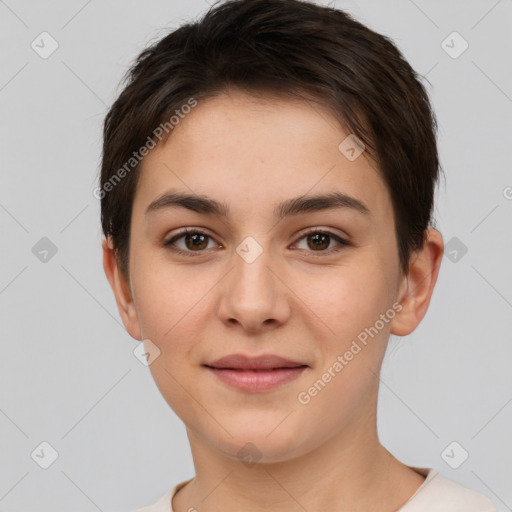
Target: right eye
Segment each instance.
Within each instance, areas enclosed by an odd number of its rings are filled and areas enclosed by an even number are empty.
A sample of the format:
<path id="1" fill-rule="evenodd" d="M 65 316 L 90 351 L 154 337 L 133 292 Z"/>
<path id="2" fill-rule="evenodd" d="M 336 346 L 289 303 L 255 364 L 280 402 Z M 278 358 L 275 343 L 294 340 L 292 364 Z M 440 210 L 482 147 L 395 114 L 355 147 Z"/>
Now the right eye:
<path id="1" fill-rule="evenodd" d="M 194 252 L 199 253 L 203 253 L 208 247 L 208 240 L 214 242 L 211 236 L 201 231 L 192 229 L 186 229 L 162 244 L 167 248 L 179 254 L 190 256 L 192 256 Z M 214 243 L 217 247 L 220 245 Z M 177 242 L 181 244 L 179 246 Z"/>

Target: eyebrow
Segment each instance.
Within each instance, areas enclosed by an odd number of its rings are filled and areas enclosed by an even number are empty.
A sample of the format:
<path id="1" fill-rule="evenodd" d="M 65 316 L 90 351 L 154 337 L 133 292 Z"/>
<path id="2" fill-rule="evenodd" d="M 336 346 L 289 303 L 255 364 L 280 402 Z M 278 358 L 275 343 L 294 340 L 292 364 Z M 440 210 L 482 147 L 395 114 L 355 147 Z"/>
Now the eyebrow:
<path id="1" fill-rule="evenodd" d="M 362 201 L 346 194 L 338 192 L 333 192 L 328 194 L 301 196 L 283 201 L 274 208 L 274 217 L 279 220 L 291 216 L 334 209 L 345 208 L 353 210 L 365 215 L 370 215 L 370 210 Z M 154 200 L 146 209 L 146 214 L 168 208 L 181 207 L 197 213 L 208 215 L 214 215 L 229 220 L 230 214 L 227 204 L 205 196 L 190 193 L 168 192 Z"/>

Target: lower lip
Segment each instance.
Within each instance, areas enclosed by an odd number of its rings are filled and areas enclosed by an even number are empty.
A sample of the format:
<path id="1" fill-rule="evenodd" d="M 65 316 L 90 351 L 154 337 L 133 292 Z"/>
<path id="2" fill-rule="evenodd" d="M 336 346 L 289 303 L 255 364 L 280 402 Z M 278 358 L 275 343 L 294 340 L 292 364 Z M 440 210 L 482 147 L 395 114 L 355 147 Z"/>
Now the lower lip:
<path id="1" fill-rule="evenodd" d="M 291 381 L 298 377 L 308 366 L 302 366 L 291 368 L 282 368 L 270 370 L 244 370 L 222 369 L 207 367 L 206 368 L 215 374 L 219 379 L 233 387 L 243 391 L 256 392 L 269 390 Z"/>

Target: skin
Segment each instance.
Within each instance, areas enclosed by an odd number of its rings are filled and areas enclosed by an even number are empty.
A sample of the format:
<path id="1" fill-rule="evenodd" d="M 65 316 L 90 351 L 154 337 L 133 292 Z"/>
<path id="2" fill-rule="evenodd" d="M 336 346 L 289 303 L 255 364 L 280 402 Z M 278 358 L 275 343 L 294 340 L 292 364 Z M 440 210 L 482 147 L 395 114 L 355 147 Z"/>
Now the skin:
<path id="1" fill-rule="evenodd" d="M 235 90 L 200 102 L 174 129 L 168 140 L 151 151 L 143 161 L 131 219 L 129 278 L 122 276 L 110 239 L 103 242 L 104 267 L 126 329 L 137 340 L 149 339 L 161 352 L 149 368 L 164 398 L 186 425 L 197 476 L 176 494 L 171 504 L 176 512 L 184 512 L 193 507 L 202 512 L 243 510 L 318 511 L 395 511 L 405 503 L 425 479 L 396 459 L 379 442 L 376 425 L 378 378 L 389 335 L 405 336 L 415 329 L 427 311 L 443 255 L 442 235 L 430 228 L 426 245 L 411 256 L 408 275 L 400 272 L 392 204 L 386 186 L 366 152 L 351 162 L 337 148 L 348 135 L 324 107 L 306 100 L 263 96 L 256 97 Z M 298 378 L 270 391 L 251 393 L 229 387 L 201 365 L 206 362 L 240 351 L 250 355 L 275 354 L 309 365 Z M 348 194 L 362 201 L 370 211 L 367 216 L 347 207 L 297 215 L 275 222 L 273 206 L 285 199 L 335 191 Z M 307 405 L 298 402 L 298 393 L 308 390 L 365 329 L 398 302 L 402 308 Z M 230 209 L 229 220 L 176 207 L 145 213 L 149 204 L 169 190 L 204 195 L 225 203 Z M 193 254 L 181 257 L 163 244 L 185 227 L 199 229 L 209 236 L 199 250 L 182 236 L 173 246 Z M 319 250 L 304 233 L 309 228 L 322 228 L 351 242 L 343 247 L 332 237 Z M 235 250 L 246 236 L 254 237 L 264 252 L 249 264 Z M 249 467 L 236 453 L 248 442 L 255 444 L 261 459 Z"/>

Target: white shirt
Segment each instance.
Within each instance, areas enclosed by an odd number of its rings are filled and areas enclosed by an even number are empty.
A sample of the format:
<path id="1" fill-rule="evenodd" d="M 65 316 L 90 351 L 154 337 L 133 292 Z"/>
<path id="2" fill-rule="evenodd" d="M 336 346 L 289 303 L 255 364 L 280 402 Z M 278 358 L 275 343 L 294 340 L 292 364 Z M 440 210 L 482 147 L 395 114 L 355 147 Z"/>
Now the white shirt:
<path id="1" fill-rule="evenodd" d="M 425 481 L 401 508 L 397 512 L 497 512 L 496 508 L 488 498 L 455 482 L 444 477 L 433 469 L 412 467 L 412 469 L 426 477 Z M 171 501 L 174 495 L 192 479 L 191 478 L 178 484 L 168 491 L 153 505 L 137 509 L 131 512 L 174 512 L 171 505 Z"/>

